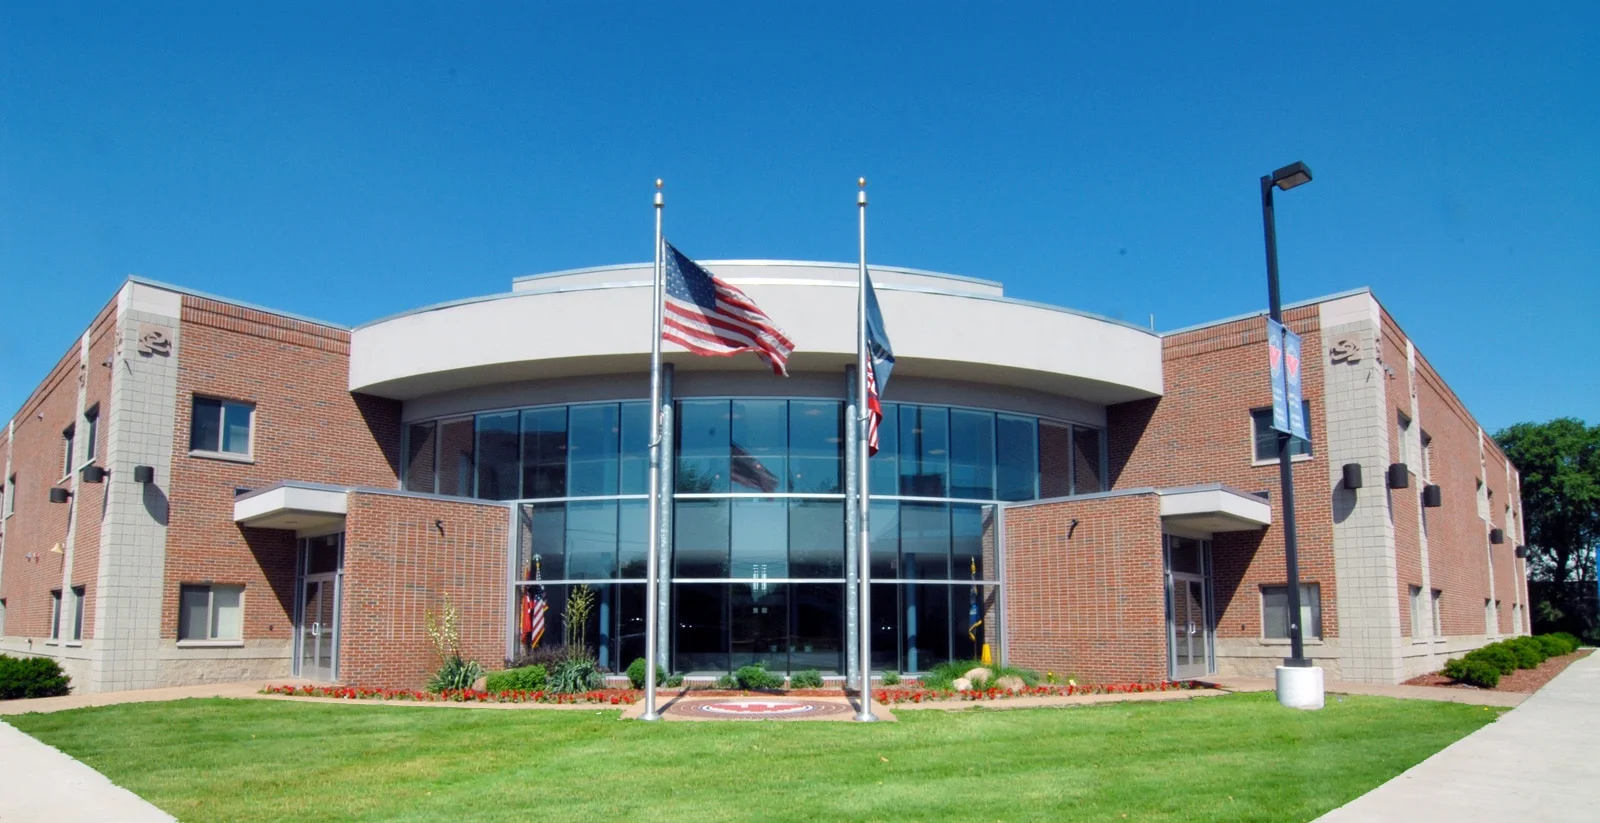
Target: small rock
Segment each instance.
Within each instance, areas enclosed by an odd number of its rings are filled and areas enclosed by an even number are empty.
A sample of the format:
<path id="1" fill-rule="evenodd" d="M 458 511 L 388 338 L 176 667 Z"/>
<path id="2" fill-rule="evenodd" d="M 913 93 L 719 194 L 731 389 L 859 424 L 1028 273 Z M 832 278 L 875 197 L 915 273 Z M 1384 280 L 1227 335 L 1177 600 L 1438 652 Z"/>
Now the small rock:
<path id="1" fill-rule="evenodd" d="M 1014 676 L 1005 676 L 998 678 L 995 682 L 995 686 L 1003 690 L 1019 691 L 1027 687 L 1021 678 Z"/>
<path id="2" fill-rule="evenodd" d="M 993 677 L 992 673 L 989 669 L 982 667 L 976 667 L 965 673 L 964 677 L 970 681 L 981 686 L 988 683 Z"/>
<path id="3" fill-rule="evenodd" d="M 952 683 L 952 687 L 958 691 L 968 691 L 972 689 L 972 682 L 967 678 L 956 678 Z"/>

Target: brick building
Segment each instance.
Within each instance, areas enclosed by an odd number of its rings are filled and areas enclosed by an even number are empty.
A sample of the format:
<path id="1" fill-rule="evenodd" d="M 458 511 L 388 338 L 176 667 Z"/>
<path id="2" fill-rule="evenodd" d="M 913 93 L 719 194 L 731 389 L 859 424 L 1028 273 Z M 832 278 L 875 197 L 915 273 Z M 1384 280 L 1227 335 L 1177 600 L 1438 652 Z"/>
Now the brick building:
<path id="1" fill-rule="evenodd" d="M 574 586 L 596 593 L 596 613 L 581 631 L 604 665 L 618 670 L 643 653 L 649 412 L 646 372 L 649 266 L 620 266 L 520 278 L 510 293 L 422 309 L 352 329 L 130 278 L 0 432 L 0 652 L 57 657 L 79 690 L 100 691 L 210 681 L 294 676 L 375 686 L 420 686 L 435 664 L 423 617 L 448 601 L 459 610 L 462 652 L 493 667 L 531 648 L 527 610 L 547 607 L 546 644 L 562 638 L 561 609 Z M 1262 314 L 1159 335 L 1078 312 L 1007 299 L 998 283 L 904 269 L 873 269 L 899 358 L 870 478 L 873 667 L 910 672 L 991 649 L 1013 663 L 1101 680 L 1188 678 L 1219 672 L 1267 673 L 1287 651 L 1283 553 Z M 1527 629 L 1518 474 L 1374 296 L 1363 290 L 1291 307 L 1285 321 L 1303 337 L 1310 443 L 1300 445 L 1294 469 L 1307 653 L 1335 679 L 1393 682 L 1438 667 L 1447 656 Z M 776 669 L 848 674 L 858 657 L 854 523 L 853 265 L 731 261 L 707 266 L 759 300 L 799 344 L 784 381 L 756 362 L 669 353 L 663 562 L 661 664 L 684 674 L 714 674 L 762 659 Z M 1359 465 L 1360 487 L 1345 486 L 1348 465 Z"/>

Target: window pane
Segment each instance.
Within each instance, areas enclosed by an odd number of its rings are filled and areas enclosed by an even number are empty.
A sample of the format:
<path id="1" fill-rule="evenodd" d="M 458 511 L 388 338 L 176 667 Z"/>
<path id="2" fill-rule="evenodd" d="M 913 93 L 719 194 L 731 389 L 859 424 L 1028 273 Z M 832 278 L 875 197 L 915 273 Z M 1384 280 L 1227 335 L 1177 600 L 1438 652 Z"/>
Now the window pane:
<path id="1" fill-rule="evenodd" d="M 1277 455 L 1277 432 L 1271 428 L 1272 411 L 1269 409 L 1251 411 L 1254 441 L 1254 451 L 1255 459 L 1259 461 L 1274 459 Z"/>
<path id="2" fill-rule="evenodd" d="M 789 500 L 790 578 L 838 578 L 844 576 L 844 501 Z"/>
<path id="3" fill-rule="evenodd" d="M 988 412 L 952 409 L 950 413 L 951 479 L 951 495 L 958 498 L 993 499 L 995 463 L 995 415 Z"/>
<path id="4" fill-rule="evenodd" d="M 645 585 L 633 584 L 623 584 L 618 586 L 620 615 L 618 629 L 619 665 L 626 666 L 645 656 L 647 593 Z M 660 642 L 665 642 L 665 635 Z"/>
<path id="5" fill-rule="evenodd" d="M 212 588 L 212 638 L 222 640 L 237 640 L 242 638 L 242 588 L 230 586 L 218 586 Z"/>
<path id="6" fill-rule="evenodd" d="M 844 642 L 845 584 L 796 584 L 790 586 L 792 615 L 791 619 L 790 662 L 791 671 L 815 669 L 822 673 L 840 673 L 844 671 Z"/>
<path id="7" fill-rule="evenodd" d="M 736 400 L 732 402 L 730 476 L 731 491 L 771 493 L 787 491 L 788 403 L 782 400 Z"/>
<path id="8" fill-rule="evenodd" d="M 843 493 L 842 468 L 843 444 L 842 405 L 835 401 L 796 401 L 790 402 L 789 423 L 789 487 L 792 492 L 825 493 Z M 877 457 L 872 459 L 875 468 Z"/>
<path id="9" fill-rule="evenodd" d="M 676 491 L 683 493 L 727 492 L 730 488 L 730 456 L 729 401 L 685 401 L 678 404 L 679 460 L 675 480 Z"/>
<path id="10" fill-rule="evenodd" d="M 433 493 L 435 489 L 435 423 L 413 424 L 407 427 L 405 483 L 404 488 L 410 491 Z"/>
<path id="11" fill-rule="evenodd" d="M 676 618 L 674 626 L 676 635 L 674 671 L 682 673 L 701 672 L 728 672 L 728 584 L 674 584 L 672 600 Z"/>
<path id="12" fill-rule="evenodd" d="M 470 496 L 473 487 L 474 475 L 474 421 L 471 417 L 442 422 L 439 427 L 439 455 L 440 467 L 438 479 L 438 494 L 456 496 Z"/>
<path id="13" fill-rule="evenodd" d="M 719 578 L 728 576 L 729 558 L 730 501 L 726 500 L 680 500 L 675 503 L 673 522 L 674 534 L 675 577 Z"/>
<path id="14" fill-rule="evenodd" d="M 1320 602 L 1320 586 L 1316 584 L 1301 584 L 1300 589 L 1301 593 L 1302 631 L 1303 638 L 1321 639 L 1322 635 L 1322 624 Z"/>
<path id="15" fill-rule="evenodd" d="M 902 576 L 906 579 L 935 580 L 949 580 L 950 535 L 950 509 L 946 504 L 904 502 L 901 506 Z"/>
<path id="16" fill-rule="evenodd" d="M 1201 541 L 1182 537 L 1169 536 L 1170 570 L 1177 572 L 1200 574 L 1204 573 Z"/>
<path id="17" fill-rule="evenodd" d="M 86 415 L 87 429 L 86 435 L 85 454 L 85 461 L 93 461 L 97 458 L 98 436 L 98 409 L 89 411 Z"/>
<path id="18" fill-rule="evenodd" d="M 925 671 L 949 659 L 950 641 L 949 585 L 904 585 L 905 604 L 903 622 L 905 656 L 905 671 L 913 672 Z"/>
<path id="19" fill-rule="evenodd" d="M 193 412 L 191 422 L 191 450 L 219 451 L 221 439 L 221 401 L 196 397 L 193 402 Z"/>
<path id="20" fill-rule="evenodd" d="M 605 580 L 614 578 L 616 569 L 617 521 L 617 503 L 613 501 L 590 501 L 567 503 L 566 533 L 567 561 L 566 578 L 576 580 Z"/>
<path id="21" fill-rule="evenodd" d="M 758 577 L 779 578 L 788 577 L 787 515 L 787 501 L 780 499 L 738 499 L 732 501 L 732 544 L 731 578 L 754 578 Z"/>
<path id="22" fill-rule="evenodd" d="M 223 407 L 223 426 L 221 451 L 236 454 L 250 454 L 250 432 L 253 407 L 248 405 L 235 403 L 225 403 Z"/>
<path id="23" fill-rule="evenodd" d="M 307 539 L 306 574 L 312 574 L 334 572 L 338 570 L 339 564 L 339 534 Z"/>
<path id="24" fill-rule="evenodd" d="M 573 497 L 617 494 L 618 489 L 620 428 L 619 410 L 616 405 L 599 405 L 595 406 L 575 406 L 570 409 L 568 437 L 569 457 L 568 495 Z"/>
<path id="25" fill-rule="evenodd" d="M 522 436 L 522 496 L 530 498 L 567 497 L 567 409 L 563 407 L 525 410 L 521 418 Z"/>
<path id="26" fill-rule="evenodd" d="M 991 509 L 975 504 L 951 504 L 952 558 L 952 579 L 963 580 L 983 580 L 986 572 L 983 555 L 984 534 L 986 529 L 985 515 Z"/>
<path id="27" fill-rule="evenodd" d="M 900 630 L 902 621 L 901 593 L 905 586 L 891 583 L 872 583 L 871 588 L 872 639 L 871 644 L 871 667 L 878 671 L 905 671 L 901 652 L 902 634 Z"/>
<path id="28" fill-rule="evenodd" d="M 619 502 L 618 545 L 619 576 L 623 578 L 644 578 L 647 572 L 648 552 L 648 500 L 625 500 Z"/>
<path id="29" fill-rule="evenodd" d="M 948 410 L 940 407 L 900 406 L 900 455 L 899 464 L 900 494 L 910 496 L 947 497 L 949 464 L 949 429 Z"/>
<path id="30" fill-rule="evenodd" d="M 652 436 L 649 404 L 633 402 L 621 404 L 621 442 L 619 494 L 648 494 L 649 446 Z"/>
<path id="31" fill-rule="evenodd" d="M 494 500 L 516 499 L 519 495 L 519 415 L 516 411 L 478 416 L 476 426 L 477 441 L 476 446 L 478 475 L 476 497 Z"/>
<path id="32" fill-rule="evenodd" d="M 209 635 L 210 593 L 208 587 L 199 587 L 183 586 L 180 593 L 179 628 L 179 639 L 208 639 Z"/>
<path id="33" fill-rule="evenodd" d="M 1073 426 L 1074 492 L 1078 494 L 1089 494 L 1105 490 L 1101 477 L 1101 430 L 1092 428 Z"/>
<path id="34" fill-rule="evenodd" d="M 869 459 L 870 491 L 872 495 L 894 495 L 899 493 L 898 457 L 899 453 L 898 425 L 900 405 L 894 404 L 883 404 L 884 415 L 879 428 L 879 451 Z"/>
<path id="35" fill-rule="evenodd" d="M 566 523 L 566 503 L 526 504 L 522 506 L 519 527 L 519 557 L 518 580 L 552 579 L 563 579 L 565 575 Z"/>
<path id="36" fill-rule="evenodd" d="M 1037 422 L 1032 418 L 1001 414 L 996 419 L 997 471 L 998 486 L 997 499 L 1009 501 L 1019 501 L 1035 499 L 1037 495 Z"/>
<path id="37" fill-rule="evenodd" d="M 86 587 L 72 587 L 74 606 L 74 617 L 72 627 L 72 640 L 82 640 L 84 625 L 84 602 L 86 598 Z"/>
<path id="38" fill-rule="evenodd" d="M 1286 639 L 1289 635 L 1287 619 L 1288 611 L 1287 586 L 1268 586 L 1262 588 L 1263 608 L 1263 637 L 1270 639 Z"/>
<path id="39" fill-rule="evenodd" d="M 729 666 L 733 669 L 766 661 L 769 670 L 783 672 L 789 669 L 788 650 L 789 641 L 787 584 L 735 583 L 730 585 L 731 648 L 732 656 Z"/>
<path id="40" fill-rule="evenodd" d="M 1071 430 L 1068 426 L 1039 421 L 1039 432 L 1040 497 L 1045 499 L 1071 495 L 1070 471 L 1071 461 Z"/>
<path id="41" fill-rule="evenodd" d="M 900 503 L 896 501 L 873 499 L 869 501 L 869 522 L 871 534 L 870 543 L 871 561 L 870 576 L 874 579 L 895 579 L 900 577 Z"/>
<path id="42" fill-rule="evenodd" d="M 950 634 L 953 646 L 953 659 L 968 660 L 980 660 L 984 646 L 990 637 L 998 637 L 998 601 L 997 586 L 953 586 L 951 590 L 951 621 Z M 991 653 L 997 658 L 996 650 L 991 649 Z"/>

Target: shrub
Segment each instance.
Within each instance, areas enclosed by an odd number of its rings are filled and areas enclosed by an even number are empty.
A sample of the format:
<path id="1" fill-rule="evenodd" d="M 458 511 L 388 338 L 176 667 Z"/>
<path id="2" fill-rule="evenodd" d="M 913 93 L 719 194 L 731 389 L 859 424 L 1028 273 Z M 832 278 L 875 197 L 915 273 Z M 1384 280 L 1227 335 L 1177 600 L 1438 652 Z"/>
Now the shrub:
<path id="1" fill-rule="evenodd" d="M 711 688 L 722 690 L 733 690 L 739 688 L 739 682 L 733 674 L 727 674 L 716 679 Z"/>
<path id="2" fill-rule="evenodd" d="M 732 673 L 740 688 L 755 690 L 767 690 L 783 688 L 784 682 L 784 677 L 767 671 L 766 662 L 764 661 L 742 667 Z"/>
<path id="3" fill-rule="evenodd" d="M 553 671 L 557 664 L 568 659 L 572 655 L 566 647 L 556 644 L 547 644 L 520 654 L 513 658 L 507 660 L 506 669 L 524 668 L 535 665 L 543 665 L 547 672 Z"/>
<path id="4" fill-rule="evenodd" d="M 1463 661 L 1458 674 L 1453 677 L 1458 681 L 1482 688 L 1491 689 L 1496 687 L 1501 677 L 1501 670 L 1494 665 L 1481 660 L 1474 660 L 1468 659 Z"/>
<path id="5" fill-rule="evenodd" d="M 543 691 L 548 685 L 548 669 L 543 665 L 532 665 L 488 674 L 485 690 L 495 694 L 508 691 Z"/>
<path id="6" fill-rule="evenodd" d="M 1579 648 L 1581 643 L 1578 637 L 1567 632 L 1557 632 L 1547 636 L 1556 638 L 1564 644 L 1566 648 L 1565 653 L 1571 653 Z"/>
<path id="7" fill-rule="evenodd" d="M 813 668 L 790 675 L 790 687 L 794 689 L 814 689 L 823 687 L 823 681 L 819 672 Z"/>
<path id="8" fill-rule="evenodd" d="M 1505 645 L 1515 654 L 1519 669 L 1535 669 L 1548 657 L 1543 650 L 1543 645 L 1532 638 L 1524 636 L 1515 638 L 1505 641 Z"/>
<path id="9" fill-rule="evenodd" d="M 647 661 L 643 658 L 637 658 L 627 667 L 626 674 L 632 687 L 636 689 L 644 689 L 647 666 Z M 667 673 L 659 666 L 656 670 L 656 685 L 661 686 L 665 684 L 667 679 Z"/>
<path id="10" fill-rule="evenodd" d="M 1514 652 L 1503 644 L 1497 642 L 1480 648 L 1468 653 L 1465 658 L 1468 662 L 1475 661 L 1480 661 L 1493 666 L 1503 675 L 1513 673 L 1519 667 Z"/>
<path id="11" fill-rule="evenodd" d="M 990 671 L 992 676 L 988 682 L 992 685 L 999 678 L 1009 676 L 1016 677 L 1029 687 L 1038 686 L 1042 678 L 1038 673 L 1029 669 L 991 664 L 986 665 L 977 660 L 959 660 L 938 664 L 920 678 L 921 685 L 933 689 L 944 690 L 953 688 L 953 681 L 963 677 L 974 668 L 984 668 Z"/>
<path id="12" fill-rule="evenodd" d="M 886 686 L 892 686 L 901 684 L 901 677 L 897 672 L 891 671 L 885 671 L 881 676 L 881 683 Z"/>
<path id="13" fill-rule="evenodd" d="M 677 688 L 683 686 L 683 678 L 681 674 L 672 674 L 666 678 L 664 685 L 670 688 Z"/>
<path id="14" fill-rule="evenodd" d="M 1451 658 L 1446 663 L 1440 672 L 1441 675 L 1454 680 L 1461 680 L 1463 672 L 1465 668 L 1465 661 L 1461 658 Z"/>
<path id="15" fill-rule="evenodd" d="M 560 694 L 575 694 L 599 689 L 604 686 L 604 679 L 595 661 L 587 658 L 572 658 L 560 662 L 549 672 L 548 687 L 550 691 Z"/>
<path id="16" fill-rule="evenodd" d="M 475 661 L 464 661 L 459 655 L 446 659 L 429 683 L 428 690 L 434 693 L 441 693 L 447 691 L 459 691 L 471 689 L 478 678 L 484 675 L 484 669 Z"/>
<path id="17" fill-rule="evenodd" d="M 1533 638 L 1535 642 L 1539 643 L 1546 657 L 1555 657 L 1564 655 L 1569 653 L 1567 644 L 1561 639 L 1553 635 L 1547 634 L 1538 636 Z"/>
<path id="18" fill-rule="evenodd" d="M 70 680 L 62 671 L 56 660 L 50 658 L 36 657 L 15 658 L 0 654 L 0 700 L 9 699 L 61 696 L 69 693 Z"/>

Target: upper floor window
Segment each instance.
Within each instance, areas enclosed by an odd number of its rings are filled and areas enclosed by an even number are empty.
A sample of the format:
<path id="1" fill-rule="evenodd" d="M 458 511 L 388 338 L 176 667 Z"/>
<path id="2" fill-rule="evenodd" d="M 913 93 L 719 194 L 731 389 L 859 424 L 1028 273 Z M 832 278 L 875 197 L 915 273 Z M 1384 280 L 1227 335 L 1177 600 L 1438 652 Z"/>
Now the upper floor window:
<path id="1" fill-rule="evenodd" d="M 83 638 L 84 622 L 84 603 L 86 599 L 86 586 L 75 586 L 71 588 L 74 609 L 74 613 L 71 628 L 71 640 L 80 642 Z"/>
<path id="2" fill-rule="evenodd" d="M 69 477 L 73 470 L 75 438 L 75 426 L 69 426 L 63 432 L 63 462 L 62 477 Z"/>
<path id="3" fill-rule="evenodd" d="M 1409 442 L 1411 426 L 1411 419 L 1402 413 L 1397 415 L 1397 455 L 1399 463 L 1410 465 L 1410 449 Z"/>
<path id="4" fill-rule="evenodd" d="M 10 517 L 14 512 L 14 508 L 17 484 L 17 476 L 13 473 L 9 478 L 6 484 L 0 487 L 0 496 L 3 500 L 0 505 L 3 505 L 3 517 Z"/>
<path id="5" fill-rule="evenodd" d="M 1421 476 L 1426 480 L 1431 480 L 1431 450 L 1432 438 L 1424 429 L 1420 435 L 1420 448 Z"/>
<path id="6" fill-rule="evenodd" d="M 1254 439 L 1254 460 L 1259 462 L 1274 460 L 1278 458 L 1278 432 L 1272 426 L 1272 408 L 1262 408 L 1251 410 Z M 1296 437 L 1290 437 L 1290 451 L 1291 457 L 1312 455 L 1311 446 L 1309 441 Z M 1307 421 L 1307 432 L 1311 433 L 1310 427 L 1311 415 L 1308 401 L 1302 401 L 1303 418 Z"/>
<path id="7" fill-rule="evenodd" d="M 253 404 L 197 396 L 193 400 L 190 450 L 247 456 L 251 454 L 251 442 L 254 412 Z"/>
<path id="8" fill-rule="evenodd" d="M 99 407 L 97 405 L 85 411 L 84 415 L 85 431 L 85 447 L 84 463 L 92 463 L 97 460 Z"/>

